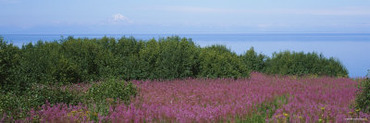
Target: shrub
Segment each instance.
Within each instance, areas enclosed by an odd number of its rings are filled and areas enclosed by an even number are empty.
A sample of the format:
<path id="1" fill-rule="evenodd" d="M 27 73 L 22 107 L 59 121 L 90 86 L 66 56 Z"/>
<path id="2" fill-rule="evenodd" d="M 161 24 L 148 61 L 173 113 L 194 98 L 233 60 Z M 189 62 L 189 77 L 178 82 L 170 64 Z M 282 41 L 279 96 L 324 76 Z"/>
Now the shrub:
<path id="1" fill-rule="evenodd" d="M 86 99 L 91 100 L 95 102 L 99 102 L 104 101 L 108 99 L 114 99 L 115 101 L 120 100 L 126 102 L 126 103 L 130 101 L 131 97 L 136 96 L 137 92 L 136 86 L 131 83 L 132 82 L 127 82 L 115 79 L 108 79 L 108 80 L 98 83 L 93 84 L 91 88 L 87 91 L 86 98 Z"/>
<path id="2" fill-rule="evenodd" d="M 38 106 L 43 104 L 47 101 L 51 104 L 63 103 L 68 104 L 77 104 L 82 101 L 80 100 L 82 99 L 79 94 L 76 94 L 79 92 L 73 92 L 72 90 L 64 89 L 63 89 L 58 86 L 49 86 L 49 87 L 40 85 L 42 86 L 34 86 L 32 90 L 25 94 L 35 100 L 31 101 L 39 104 L 37 104 L 31 105 L 34 106 Z"/>
<path id="3" fill-rule="evenodd" d="M 21 56 L 20 64 L 17 66 L 15 71 L 17 72 L 16 76 L 12 81 L 19 81 L 25 83 L 30 83 L 51 84 L 57 83 L 60 84 L 65 84 L 73 82 L 78 82 L 81 78 L 78 70 L 78 66 L 69 58 L 64 55 L 61 45 L 56 42 L 44 42 L 40 41 L 34 45 L 32 44 L 24 45 L 22 49 Z"/>
<path id="4" fill-rule="evenodd" d="M 58 82 L 62 84 L 69 83 L 76 83 L 81 81 L 81 75 L 78 73 L 80 73 L 78 69 L 78 65 L 77 64 L 72 62 L 71 60 L 67 58 L 62 55 L 57 59 L 59 60 L 55 61 L 55 65 L 54 66 L 50 66 L 51 74 L 56 83 L 57 82 Z"/>
<path id="5" fill-rule="evenodd" d="M 224 46 L 216 45 L 208 47 L 202 48 L 197 45 L 190 39 L 173 36 L 172 37 L 162 38 L 158 40 L 153 39 L 146 41 L 137 40 L 132 37 L 129 38 L 123 37 L 117 40 L 113 38 L 104 37 L 100 39 L 77 38 L 69 37 L 60 41 L 55 41 L 51 42 L 41 41 L 25 45 L 20 49 L 0 39 L 0 81 L 4 91 L 13 90 L 22 92 L 28 89 L 32 83 L 51 84 L 66 84 L 100 80 L 112 76 L 126 80 L 141 79 L 170 79 L 194 77 L 230 78 L 249 77 L 249 71 L 255 71 L 273 74 L 292 75 L 304 75 L 309 74 L 335 76 L 347 76 L 348 72 L 339 61 L 333 58 L 326 58 L 315 53 L 291 52 L 287 51 L 273 54 L 272 58 L 268 58 L 262 54 L 258 54 L 254 51 L 253 47 L 244 54 L 239 56 L 232 52 Z"/>
<path id="6" fill-rule="evenodd" d="M 30 44 L 23 46 L 22 51 L 20 55 L 22 56 L 20 61 L 20 65 L 16 67 L 16 71 L 20 73 L 17 76 L 14 81 L 19 81 L 23 83 L 41 83 L 46 84 L 50 83 L 55 82 L 54 78 L 52 76 L 52 69 L 49 69 L 50 67 L 55 65 L 55 63 L 57 60 L 59 52 L 58 44 L 55 43 L 57 42 L 44 42 L 40 41 L 34 45 L 30 43 Z"/>
<path id="7" fill-rule="evenodd" d="M 137 79 L 142 78 L 142 74 L 146 71 L 141 71 L 142 62 L 139 58 L 139 51 L 144 47 L 145 43 L 142 41 L 137 41 L 135 38 L 131 37 L 129 38 L 123 37 L 118 40 L 118 41 L 115 45 L 114 51 L 113 49 L 112 51 L 114 56 L 113 69 L 112 67 L 113 73 L 112 75 L 126 80 Z"/>
<path id="8" fill-rule="evenodd" d="M 262 55 L 263 54 L 258 54 L 255 52 L 253 47 L 251 47 L 246 53 L 241 56 L 244 64 L 245 64 L 248 70 L 256 71 L 261 72 L 262 72 L 263 68 L 265 67 L 265 62 L 266 56 Z"/>
<path id="9" fill-rule="evenodd" d="M 249 71 L 245 65 L 246 64 L 243 64 L 241 59 L 233 52 L 232 52 L 224 46 L 220 45 L 212 45 L 214 46 L 207 47 L 201 51 L 199 58 L 200 60 L 200 68 L 199 77 L 216 78 L 234 78 L 249 77 Z"/>
<path id="10" fill-rule="evenodd" d="M 331 76 L 344 77 L 348 76 L 348 73 L 345 67 L 337 60 L 333 58 L 326 59 L 323 55 L 312 52 L 314 53 L 295 52 L 285 51 L 286 52 L 274 53 L 272 57 L 267 59 L 265 65 L 266 63 L 266 67 L 264 68 L 264 72 L 271 74 L 292 75 L 301 75 L 314 74 L 322 76 L 324 75 L 327 76 Z"/>
<path id="11" fill-rule="evenodd" d="M 88 38 L 80 39 L 82 38 L 75 39 L 71 37 L 70 36 L 68 40 L 61 43 L 62 51 L 61 53 L 73 63 L 76 64 L 77 70 L 77 72 L 79 76 L 78 81 L 73 83 L 102 79 L 101 78 L 110 74 L 111 74 L 111 66 L 113 59 L 113 55 L 109 50 L 111 49 L 108 49 L 104 48 L 105 44 L 104 45 L 104 40 L 112 40 L 112 42 L 115 42 L 115 40 L 106 38 L 107 37 L 100 39 L 102 40 L 92 39 L 86 39 Z M 110 48 L 110 45 L 105 47 Z"/>
<path id="12" fill-rule="evenodd" d="M 13 78 L 15 78 L 14 75 L 18 74 L 15 70 L 16 66 L 20 65 L 19 64 L 20 58 L 21 56 L 19 55 L 20 51 L 20 49 L 12 44 L 9 44 L 3 40 L 3 39 L 0 35 L 0 86 L 2 86 L 1 92 L 5 92 L 13 90 L 19 91 L 17 90 L 25 90 L 26 86 L 27 88 L 27 83 L 20 83 L 12 81 Z"/>
<path id="13" fill-rule="evenodd" d="M 5 113 L 9 115 L 13 115 L 18 111 L 23 108 L 23 104 L 24 98 L 23 96 L 21 97 L 9 92 L 7 93 L 1 93 L 0 98 L 0 115 L 3 115 Z"/>
<path id="14" fill-rule="evenodd" d="M 47 102 L 53 105 L 54 104 L 60 103 L 69 104 L 75 105 L 82 101 L 82 100 L 81 96 L 66 89 L 62 89 L 56 86 L 57 87 L 49 87 L 42 85 L 33 85 L 33 87 L 27 91 L 22 94 L 15 94 L 11 92 L 3 93 L 0 96 L 0 114 L 6 113 L 16 119 L 21 118 L 26 116 L 29 110 L 37 108 L 41 106 Z"/>
<path id="15" fill-rule="evenodd" d="M 370 78 L 367 78 L 361 82 L 360 83 L 359 89 L 357 93 L 356 102 L 356 108 L 360 109 L 364 112 L 365 112 L 369 113 L 370 111 Z"/>
<path id="16" fill-rule="evenodd" d="M 168 37 L 167 39 L 163 39 L 158 41 L 159 47 L 158 56 L 155 63 L 155 68 L 156 77 L 160 79 L 171 79 L 180 78 L 191 77 L 195 77 L 194 73 L 197 71 L 193 71 L 197 61 L 198 50 L 194 43 L 192 41 L 185 38 L 181 38 L 177 36 L 173 37 Z"/>
<path id="17" fill-rule="evenodd" d="M 92 39 L 74 39 L 73 37 L 69 37 L 69 38 L 60 42 L 55 41 L 53 42 L 46 42 L 40 41 L 34 45 L 33 44 L 23 45 L 21 54 L 22 58 L 20 61 L 20 65 L 18 65 L 16 71 L 20 74 L 12 81 L 19 81 L 31 83 L 36 83 L 49 84 L 58 83 L 63 84 L 83 82 L 87 81 L 96 80 L 106 76 L 114 75 L 113 70 L 113 63 L 114 59 L 111 50 L 111 46 L 105 44 L 104 41 L 108 40 L 114 42 L 116 41 L 113 39 L 104 38 L 100 40 Z M 110 48 L 110 49 L 105 49 L 105 47 Z"/>

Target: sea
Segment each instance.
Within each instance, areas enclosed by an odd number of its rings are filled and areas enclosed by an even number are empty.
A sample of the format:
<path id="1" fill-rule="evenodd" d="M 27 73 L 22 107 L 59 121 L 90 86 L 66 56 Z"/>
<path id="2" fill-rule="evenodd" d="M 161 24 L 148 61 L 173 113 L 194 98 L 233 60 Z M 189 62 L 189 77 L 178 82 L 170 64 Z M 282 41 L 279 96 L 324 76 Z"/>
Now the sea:
<path id="1" fill-rule="evenodd" d="M 300 51 L 321 53 L 326 57 L 333 57 L 340 60 L 340 62 L 349 70 L 349 76 L 353 78 L 364 77 L 367 75 L 370 68 L 370 33 L 244 33 L 242 34 L 0 34 L 4 39 L 6 41 L 20 47 L 24 44 L 30 43 L 30 42 L 34 43 L 40 40 L 45 41 L 57 41 L 72 35 L 75 38 L 100 38 L 104 36 L 116 38 L 127 37 L 132 36 L 140 40 L 145 40 L 163 38 L 169 36 L 177 36 L 191 38 L 198 46 L 204 47 L 216 44 L 224 45 L 237 54 L 243 54 L 253 46 L 256 52 L 271 56 L 274 52 L 287 51 L 285 50 L 300 52 Z"/>

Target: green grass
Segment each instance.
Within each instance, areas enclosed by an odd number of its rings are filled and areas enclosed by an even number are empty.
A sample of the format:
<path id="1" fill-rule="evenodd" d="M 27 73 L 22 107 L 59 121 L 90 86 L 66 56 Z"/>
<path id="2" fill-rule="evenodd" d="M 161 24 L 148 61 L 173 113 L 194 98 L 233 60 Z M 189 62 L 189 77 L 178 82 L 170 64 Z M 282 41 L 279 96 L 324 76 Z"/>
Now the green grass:
<path id="1" fill-rule="evenodd" d="M 268 101 L 258 105 L 254 111 L 250 114 L 242 118 L 236 117 L 235 122 L 238 123 L 262 123 L 266 122 L 266 119 L 271 119 L 277 109 L 278 109 L 283 105 L 288 103 L 288 101 L 289 95 L 285 95 L 277 97 L 276 97 L 273 101 L 269 102 Z"/>

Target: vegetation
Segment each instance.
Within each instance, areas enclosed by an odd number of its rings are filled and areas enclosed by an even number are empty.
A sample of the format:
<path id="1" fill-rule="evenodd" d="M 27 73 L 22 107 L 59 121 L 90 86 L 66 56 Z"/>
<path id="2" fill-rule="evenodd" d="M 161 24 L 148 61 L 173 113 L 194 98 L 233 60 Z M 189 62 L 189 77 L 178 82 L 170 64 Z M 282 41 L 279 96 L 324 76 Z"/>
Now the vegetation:
<path id="1" fill-rule="evenodd" d="M 69 105 L 62 103 L 54 105 L 46 104 L 37 109 L 29 111 L 20 111 L 27 116 L 22 118 L 18 118 L 19 122 L 280 122 L 351 122 L 347 118 L 356 118 L 362 122 L 367 122 L 370 114 L 351 108 L 350 106 L 356 98 L 357 82 L 348 78 L 321 77 L 315 78 L 307 77 L 297 78 L 290 76 L 271 76 L 258 73 L 252 73 L 250 79 L 229 79 L 225 78 L 211 79 L 191 79 L 160 80 L 132 81 L 139 88 L 137 97 L 131 99 L 130 104 L 120 103 L 111 98 L 107 98 L 97 102 L 93 102 L 74 105 Z M 105 91 L 110 89 L 114 90 L 127 87 L 104 86 L 94 87 L 104 83 L 124 83 L 112 79 L 92 84 L 76 84 L 68 89 L 78 91 L 78 86 L 82 87 L 89 91 L 93 88 Z M 13 120 L 5 118 L 0 115 L 0 122 L 15 122 Z M 116 94 L 104 94 L 96 97 L 104 96 L 109 97 L 115 97 Z M 79 91 L 83 94 L 88 91 Z"/>
<path id="2" fill-rule="evenodd" d="M 252 47 L 242 55 L 238 55 L 224 46 L 216 45 L 202 48 L 197 45 L 190 39 L 173 36 L 157 40 L 153 39 L 148 41 L 138 41 L 132 37 L 129 38 L 123 37 L 119 39 L 104 37 L 100 39 L 75 38 L 71 37 L 58 41 L 48 42 L 39 41 L 35 44 L 29 43 L 19 48 L 0 39 L 0 53 L 1 57 L 0 64 L 1 69 L 0 73 L 2 86 L 4 91 L 13 90 L 25 91 L 32 83 L 47 84 L 52 84 L 56 83 L 60 85 L 71 83 L 76 83 L 100 80 L 112 76 L 128 80 L 153 79 L 170 79 L 194 77 L 223 78 L 237 78 L 248 77 L 250 71 L 258 71 L 272 74 L 293 75 L 299 75 L 314 74 L 322 76 L 347 76 L 347 71 L 339 61 L 333 58 L 328 59 L 315 53 L 289 52 L 274 53 L 271 58 L 261 54 L 257 54 Z"/>
<path id="3" fill-rule="evenodd" d="M 6 92 L 10 90 L 14 90 L 25 89 L 23 88 L 28 86 L 24 85 L 28 83 L 19 83 L 19 81 L 14 81 L 18 78 L 14 77 L 18 74 L 16 70 L 15 69 L 19 66 L 20 58 L 20 49 L 12 44 L 9 44 L 4 41 L 2 37 L 0 37 L 0 82 L 1 92 Z"/>
<path id="4" fill-rule="evenodd" d="M 67 121 L 83 121 L 82 115 L 89 120 L 110 119 L 101 117 L 98 115 L 111 115 L 116 109 L 126 111 L 126 105 L 131 103 L 132 97 L 139 95 L 136 86 L 127 80 L 157 80 L 161 81 L 191 78 L 232 78 L 236 80 L 250 77 L 250 73 L 254 71 L 271 74 L 292 75 L 313 75 L 339 77 L 346 77 L 348 72 L 338 60 L 314 53 L 292 52 L 287 51 L 273 54 L 271 58 L 254 51 L 253 47 L 240 56 L 223 45 L 214 45 L 203 48 L 197 45 L 190 39 L 173 36 L 168 38 L 152 39 L 147 41 L 137 40 L 132 37 L 123 37 L 119 39 L 104 37 L 100 39 L 76 38 L 70 37 L 57 41 L 40 41 L 34 44 L 30 43 L 24 45 L 20 48 L 6 42 L 0 36 L 0 114 L 5 114 L 0 119 L 21 119 L 35 115 L 28 112 L 39 111 L 37 116 L 47 117 L 54 120 L 38 118 L 47 121 L 60 121 L 48 115 L 56 116 L 62 110 L 70 113 L 64 114 L 74 118 Z M 257 111 L 267 117 L 272 117 L 271 112 Z M 369 98 L 364 96 L 366 90 L 359 96 L 358 100 L 365 100 Z M 262 105 L 261 108 L 269 109 L 278 105 Z M 252 120 L 243 118 L 239 121 L 247 121 Z M 263 121 L 263 117 L 254 117 L 258 119 Z M 69 107 L 72 105 L 79 105 L 76 107 Z M 55 112 L 50 111 L 55 107 Z M 93 84 L 88 82 L 98 82 Z M 125 105 L 120 105 L 121 101 Z M 361 109 L 367 110 L 366 107 Z"/>
<path id="5" fill-rule="evenodd" d="M 257 54 L 257 52 L 255 52 L 253 47 L 251 47 L 246 53 L 241 56 L 242 58 L 243 63 L 244 63 L 248 70 L 256 71 L 261 72 L 263 72 L 263 70 L 265 67 L 265 63 L 267 56 L 266 56 L 262 54 Z"/>
<path id="6" fill-rule="evenodd" d="M 207 47 L 203 49 L 202 50 L 199 57 L 200 61 L 200 66 L 199 77 L 216 78 L 233 78 L 248 77 L 249 75 L 249 71 L 245 65 L 239 57 L 224 46 L 218 45 L 212 45 L 214 46 Z"/>
<path id="7" fill-rule="evenodd" d="M 113 101 L 123 101 L 127 103 L 129 103 L 128 102 L 132 96 L 136 96 L 137 92 L 136 88 L 131 82 L 127 82 L 121 81 L 114 79 L 109 79 L 109 80 L 98 83 L 93 84 L 86 93 L 86 97 L 85 99 L 94 101 L 95 102 L 106 101 L 106 99 Z"/>
<path id="8" fill-rule="evenodd" d="M 4 93 L 0 96 L 0 113 L 3 114 L 4 113 L 8 115 L 5 119 L 10 118 L 16 119 L 23 118 L 28 116 L 29 111 L 34 110 L 40 110 L 41 106 L 45 104 L 52 106 L 57 104 L 76 105 L 80 103 L 88 104 L 93 105 L 107 105 L 111 102 L 119 101 L 128 103 L 132 97 L 136 96 L 137 92 L 136 86 L 129 82 L 120 81 L 115 79 L 108 79 L 99 83 L 95 83 L 91 85 L 87 91 L 85 88 L 85 91 L 75 87 L 50 86 L 40 85 L 33 85 L 29 90 L 25 92 L 21 95 L 17 94 L 13 94 L 12 92 Z M 107 109 L 109 111 L 109 105 Z"/>
<path id="9" fill-rule="evenodd" d="M 53 104 L 62 103 L 75 105 L 82 101 L 81 97 L 76 94 L 76 92 L 72 92 L 67 90 L 62 90 L 62 89 L 58 87 L 54 87 L 38 86 L 35 85 L 28 91 L 21 95 L 12 93 L 13 92 L 8 92 L 0 96 L 0 112 L 5 113 L 14 117 L 14 118 L 21 117 L 25 116 L 27 114 L 22 114 L 18 112 L 24 111 L 28 111 L 32 108 L 38 108 L 36 107 L 41 106 L 47 102 Z"/>
<path id="10" fill-rule="evenodd" d="M 367 78 L 366 78 L 360 82 L 359 87 L 357 94 L 356 103 L 356 108 L 359 110 L 361 110 L 368 113 L 370 112 L 370 77 L 369 79 L 370 73 L 370 69 L 367 75 Z"/>
<path id="11" fill-rule="evenodd" d="M 318 54 L 313 52 L 305 54 L 304 52 L 296 52 L 284 51 L 286 52 L 274 53 L 271 58 L 269 58 L 265 61 L 266 66 L 264 69 L 265 72 L 270 74 L 293 75 L 313 75 L 326 76 L 347 77 L 348 73 L 344 66 L 337 60 L 333 58 L 332 57 L 328 59 L 323 56 L 322 54 L 318 55 Z"/>

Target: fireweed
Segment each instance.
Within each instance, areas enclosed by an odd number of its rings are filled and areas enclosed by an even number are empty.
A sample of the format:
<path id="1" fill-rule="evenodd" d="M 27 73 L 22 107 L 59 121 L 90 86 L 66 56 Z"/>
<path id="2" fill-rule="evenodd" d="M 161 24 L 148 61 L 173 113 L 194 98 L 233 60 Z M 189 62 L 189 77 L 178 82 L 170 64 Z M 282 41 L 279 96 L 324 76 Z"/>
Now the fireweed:
<path id="1" fill-rule="evenodd" d="M 324 77 L 318 78 L 306 77 L 300 78 L 289 76 L 268 76 L 258 73 L 252 73 L 251 79 L 193 79 L 162 81 L 133 81 L 139 89 L 138 96 L 127 105 L 123 103 L 113 104 L 109 106 L 109 112 L 103 115 L 88 109 L 85 105 L 70 106 L 63 104 L 51 106 L 47 104 L 41 107 L 41 110 L 36 111 L 32 110 L 29 117 L 23 120 L 27 122 L 32 121 L 39 121 L 54 122 L 58 121 L 75 122 L 85 122 L 93 120 L 99 122 L 219 122 L 226 121 L 235 122 L 242 121 L 255 113 L 256 107 L 262 103 L 275 101 L 276 97 L 287 95 L 287 102 L 276 108 L 271 117 L 266 116 L 265 121 L 272 122 L 345 122 L 346 118 L 359 118 L 366 121 L 370 115 L 350 107 L 354 102 L 357 83 L 351 79 L 345 78 L 334 78 Z"/>

